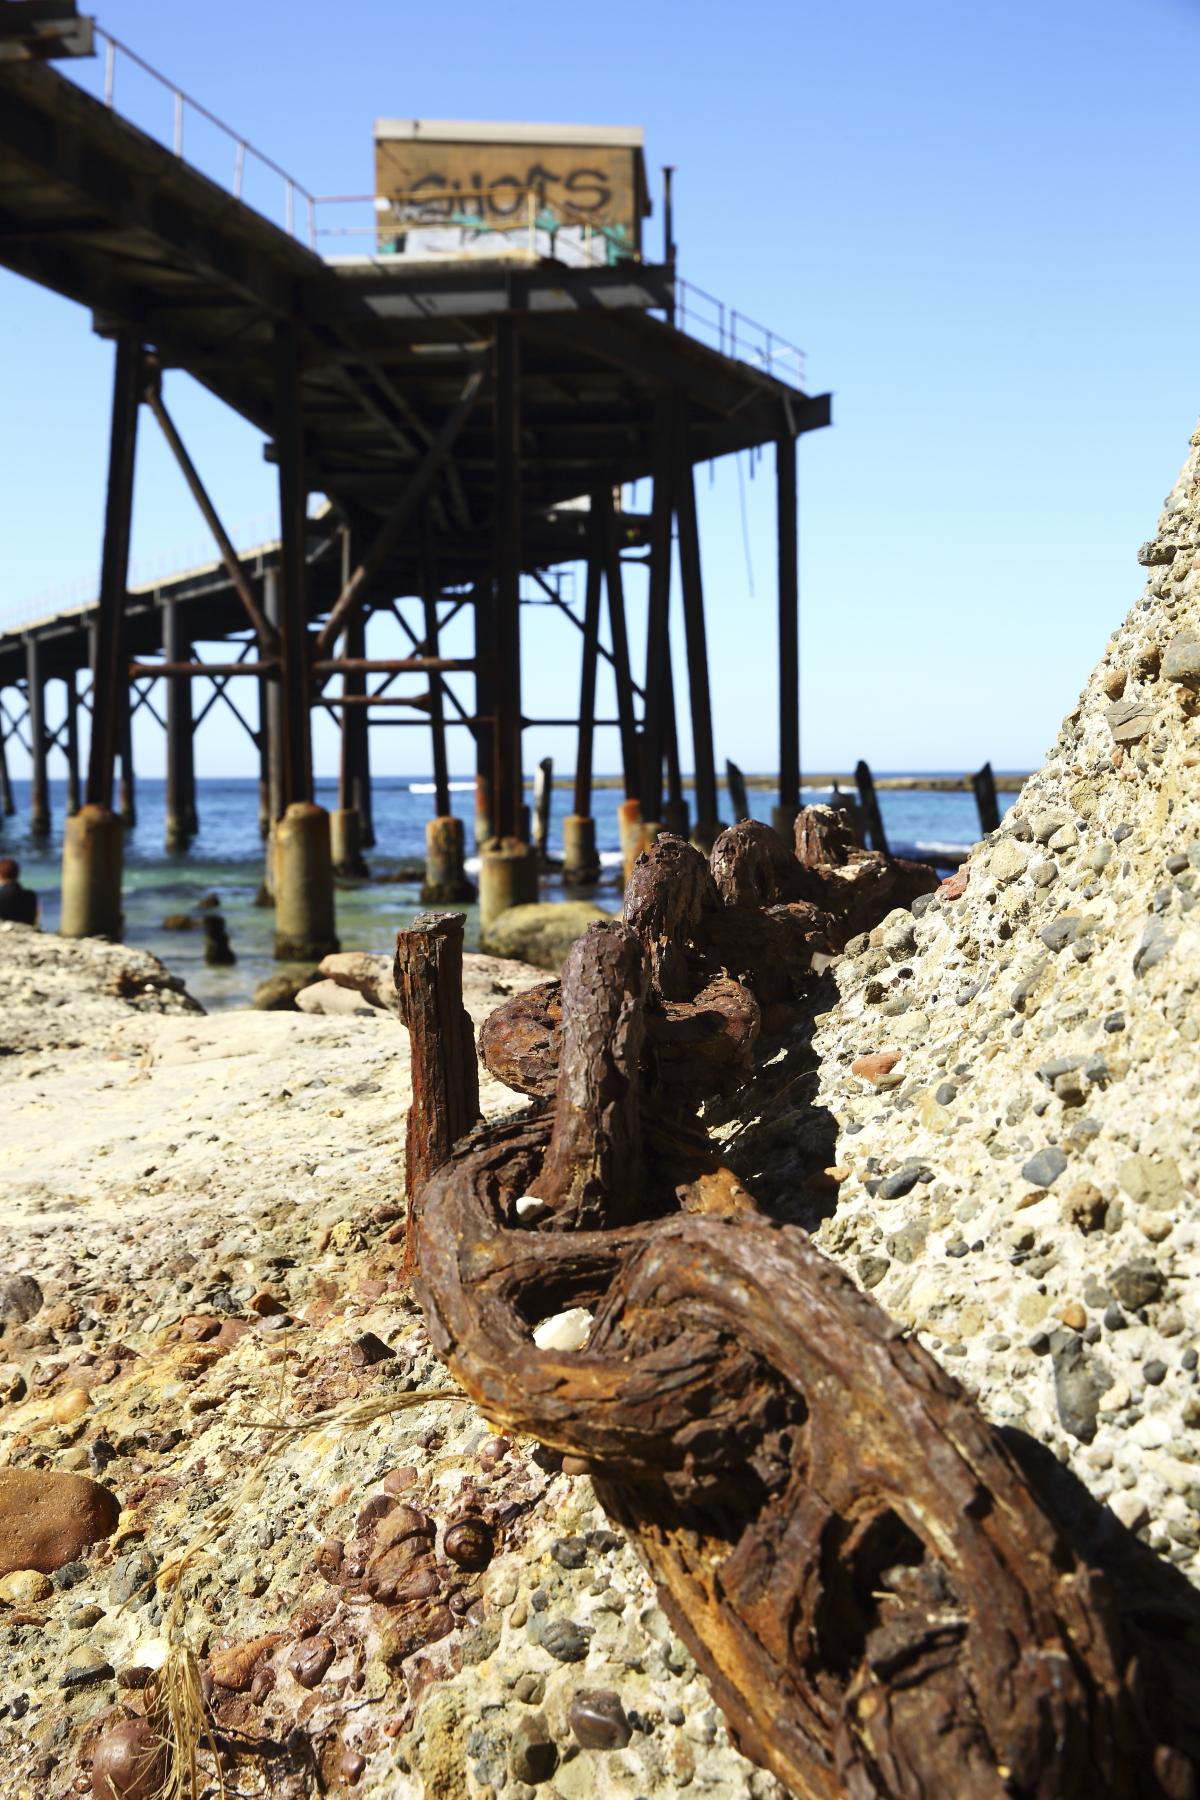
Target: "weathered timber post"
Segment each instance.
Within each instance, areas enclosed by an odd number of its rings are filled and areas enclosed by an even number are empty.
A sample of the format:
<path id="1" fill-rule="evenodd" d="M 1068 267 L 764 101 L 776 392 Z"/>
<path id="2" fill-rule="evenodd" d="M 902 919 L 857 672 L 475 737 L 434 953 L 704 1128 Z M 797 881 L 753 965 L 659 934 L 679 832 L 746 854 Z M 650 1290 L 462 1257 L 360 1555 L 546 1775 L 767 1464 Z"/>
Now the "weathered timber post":
<path id="1" fill-rule="evenodd" d="M 478 1072 L 473 1026 L 462 1000 L 463 913 L 417 913 L 410 929 L 397 932 L 394 976 L 401 1016 L 411 1036 L 412 1099 L 408 1116 L 406 1142 L 406 1192 L 411 1212 L 412 1200 L 429 1175 L 447 1161 L 453 1146 L 480 1118 Z"/>
<path id="2" fill-rule="evenodd" d="M 653 435 L 653 493 L 641 783 L 642 820 L 648 825 L 662 820 L 662 773 L 671 714 L 669 619 L 672 543 L 672 502 L 673 400 L 666 390 L 655 401 Z"/>
<path id="3" fill-rule="evenodd" d="M 198 829 L 196 802 L 193 729 L 192 677 L 186 673 L 167 676 L 166 739 L 166 801 L 165 836 L 168 849 L 184 849 Z M 184 629 L 181 602 L 169 601 L 163 607 L 162 631 L 164 660 L 176 664 L 191 662 L 193 653 L 192 644 Z"/>
<path id="4" fill-rule="evenodd" d="M 47 836 L 51 829 L 51 818 L 48 775 L 48 738 L 45 715 L 45 679 L 41 643 L 32 633 L 26 640 L 26 663 L 27 701 L 31 756 L 31 787 L 30 832 L 36 836 Z"/>
<path id="5" fill-rule="evenodd" d="M 85 806 L 66 825 L 63 850 L 61 933 L 67 936 L 120 936 L 123 828 L 112 807 L 116 759 L 129 709 L 125 610 L 142 354 L 136 329 L 124 328 L 117 332 L 109 463 L 99 597 L 96 617 L 91 732 Z"/>
<path id="6" fill-rule="evenodd" d="M 856 764 L 855 778 L 859 796 L 859 802 L 871 839 L 871 848 L 888 856 L 889 851 L 871 771 L 864 759 Z"/>
<path id="7" fill-rule="evenodd" d="M 508 313 L 497 320 L 495 350 L 496 523 L 495 528 L 496 600 L 494 735 L 493 837 L 481 852 L 480 895 L 481 926 L 487 927 L 503 910 L 538 900 L 538 861 L 523 829 L 520 595 L 521 551 L 520 344 L 516 317 Z"/>
<path id="8" fill-rule="evenodd" d="M 76 682 L 76 672 L 73 668 L 65 678 L 67 743 L 66 748 L 67 770 L 66 795 L 66 812 L 69 819 L 79 812 L 81 801 L 78 724 L 79 699 Z M 2 745 L 0 745 L 0 760 L 2 760 Z M 0 769 L 0 779 L 3 773 Z"/>
<path id="9" fill-rule="evenodd" d="M 686 639 L 697 817 L 693 840 L 704 854 L 709 854 L 723 827 L 719 821 L 701 560 L 693 472 L 688 440 L 688 417 L 685 403 L 680 407 L 677 428 L 677 456 L 675 474 L 675 493 L 682 597 Z"/>
<path id="10" fill-rule="evenodd" d="M 572 812 L 563 819 L 564 862 L 563 875 L 567 885 L 590 885 L 598 879 L 600 868 L 595 842 L 595 821 L 591 814 L 596 681 L 598 656 L 601 589 L 604 571 L 603 525 L 599 513 L 600 495 L 590 496 L 587 578 L 581 670 L 578 735 Z"/>
<path id="11" fill-rule="evenodd" d="M 779 804 L 772 809 L 772 826 L 790 847 L 801 798 L 800 769 L 797 468 L 795 439 L 789 432 L 776 440 L 778 631 L 779 671 Z"/>
<path id="12" fill-rule="evenodd" d="M 976 799 L 981 832 L 985 837 L 999 828 L 1000 816 L 992 767 L 989 760 L 970 778 Z"/>
<path id="13" fill-rule="evenodd" d="M 314 961 L 339 948 L 335 926 L 334 887 L 328 813 L 313 802 L 310 700 L 311 681 L 306 606 L 306 525 L 307 503 L 301 409 L 299 344 L 296 326 L 291 321 L 276 323 L 274 353 L 275 442 L 278 459 L 281 521 L 280 608 L 284 813 L 276 828 L 276 959 Z"/>

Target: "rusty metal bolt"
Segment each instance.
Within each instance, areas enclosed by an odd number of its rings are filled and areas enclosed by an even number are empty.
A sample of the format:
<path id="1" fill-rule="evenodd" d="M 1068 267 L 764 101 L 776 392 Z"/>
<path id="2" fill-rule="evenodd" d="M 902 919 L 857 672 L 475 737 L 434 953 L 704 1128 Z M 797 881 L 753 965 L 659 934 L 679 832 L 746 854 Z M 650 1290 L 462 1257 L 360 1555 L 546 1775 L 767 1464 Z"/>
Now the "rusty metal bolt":
<path id="1" fill-rule="evenodd" d="M 486 1568 L 493 1556 L 494 1542 L 492 1529 L 483 1519 L 467 1518 L 450 1525 L 445 1532 L 444 1547 L 446 1556 L 459 1567 L 474 1570 Z"/>

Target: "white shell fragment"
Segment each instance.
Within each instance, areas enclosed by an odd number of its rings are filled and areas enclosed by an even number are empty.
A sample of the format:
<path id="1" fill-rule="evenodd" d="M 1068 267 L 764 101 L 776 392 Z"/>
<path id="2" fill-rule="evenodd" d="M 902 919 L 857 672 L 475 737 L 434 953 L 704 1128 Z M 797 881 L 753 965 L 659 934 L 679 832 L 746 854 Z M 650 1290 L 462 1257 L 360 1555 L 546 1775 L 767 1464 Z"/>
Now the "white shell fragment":
<path id="1" fill-rule="evenodd" d="M 593 1322 L 593 1315 L 584 1308 L 573 1308 L 544 1320 L 535 1327 L 533 1333 L 534 1342 L 539 1348 L 563 1351 L 578 1351 L 586 1346 Z"/>
<path id="2" fill-rule="evenodd" d="M 519 1220 L 523 1223 L 532 1223 L 542 1216 L 549 1210 L 545 1202 L 533 1195 L 523 1195 L 515 1201 L 515 1210 Z"/>

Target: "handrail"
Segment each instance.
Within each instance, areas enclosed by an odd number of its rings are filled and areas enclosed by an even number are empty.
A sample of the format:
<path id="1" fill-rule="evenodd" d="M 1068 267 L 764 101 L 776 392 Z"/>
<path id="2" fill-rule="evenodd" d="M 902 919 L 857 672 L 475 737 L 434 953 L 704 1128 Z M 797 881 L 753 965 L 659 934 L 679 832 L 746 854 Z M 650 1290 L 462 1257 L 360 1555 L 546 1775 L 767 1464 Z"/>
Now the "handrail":
<path id="1" fill-rule="evenodd" d="M 118 52 L 170 92 L 174 102 L 172 153 L 184 161 L 184 135 L 185 109 L 189 108 L 230 139 L 235 148 L 232 194 L 241 200 L 247 153 L 284 182 L 285 228 L 289 236 L 294 236 L 294 199 L 298 192 L 307 202 L 308 247 L 316 249 L 315 197 L 298 181 L 272 159 L 235 131 L 100 25 L 95 24 L 94 33 L 105 41 L 104 104 L 115 111 L 116 66 Z"/>

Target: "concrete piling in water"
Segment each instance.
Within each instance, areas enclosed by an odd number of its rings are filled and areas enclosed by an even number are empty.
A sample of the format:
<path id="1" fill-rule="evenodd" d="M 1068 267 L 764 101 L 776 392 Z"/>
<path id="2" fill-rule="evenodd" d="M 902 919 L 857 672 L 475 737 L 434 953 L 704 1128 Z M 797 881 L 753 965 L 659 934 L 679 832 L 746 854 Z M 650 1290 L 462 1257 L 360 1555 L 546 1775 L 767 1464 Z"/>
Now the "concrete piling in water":
<path id="1" fill-rule="evenodd" d="M 643 847 L 643 830 L 640 798 L 628 798 L 619 803 L 617 811 L 619 838 L 624 867 L 625 880 L 628 881 L 634 861 Z"/>
<path id="2" fill-rule="evenodd" d="M 464 823 L 454 815 L 445 815 L 428 820 L 426 824 L 426 873 L 421 892 L 422 906 L 453 904 L 474 901 L 477 891 L 464 871 Z"/>
<path id="3" fill-rule="evenodd" d="M 537 853 L 531 845 L 514 838 L 494 838 L 485 845 L 481 854 L 479 901 L 481 929 L 485 929 L 503 912 L 514 906 L 536 903 L 539 897 Z"/>
<path id="4" fill-rule="evenodd" d="M 563 879 L 567 885 L 593 885 L 599 877 L 601 866 L 596 847 L 596 831 L 594 818 L 573 813 L 563 818 L 563 838 L 564 848 Z"/>
<path id="5" fill-rule="evenodd" d="M 362 820 L 357 807 L 335 809 L 329 813 L 331 856 L 334 875 L 341 879 L 364 879 L 370 874 L 362 853 Z"/>
<path id="6" fill-rule="evenodd" d="M 120 941 L 123 922 L 121 899 L 124 830 L 121 820 L 110 809 L 89 803 L 66 821 L 64 832 L 60 934 L 70 937 L 106 937 Z"/>
<path id="7" fill-rule="evenodd" d="M 325 810 L 305 801 L 290 804 L 275 828 L 276 959 L 315 962 L 340 948 L 335 929 L 334 891 L 329 816 Z"/>

